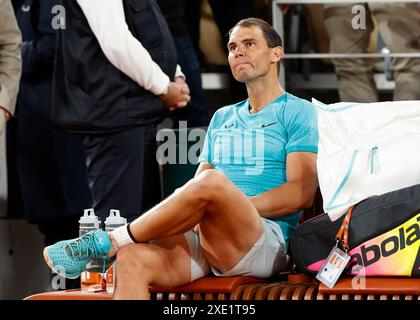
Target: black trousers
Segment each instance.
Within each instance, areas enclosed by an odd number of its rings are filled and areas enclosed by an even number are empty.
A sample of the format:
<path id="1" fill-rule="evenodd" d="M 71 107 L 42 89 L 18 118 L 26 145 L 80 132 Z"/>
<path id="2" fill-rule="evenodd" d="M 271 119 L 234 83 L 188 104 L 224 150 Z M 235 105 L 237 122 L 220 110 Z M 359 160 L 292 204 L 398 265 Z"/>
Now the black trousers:
<path id="1" fill-rule="evenodd" d="M 51 120 L 21 106 L 18 111 L 18 140 L 17 164 L 25 211 L 28 221 L 32 223 L 44 222 L 51 220 L 65 218 L 69 216 L 80 217 L 83 213 L 83 209 L 91 207 L 92 201 L 91 195 L 88 185 L 86 173 L 84 151 L 82 145 L 82 140 L 80 136 L 54 130 Z M 75 232 L 77 236 L 77 227 Z"/>
<path id="2" fill-rule="evenodd" d="M 77 135 L 55 131 L 49 118 L 25 108 L 21 105 L 17 112 L 18 116 L 17 147 L 17 161 L 14 165 L 18 170 L 23 202 L 26 215 L 29 222 L 37 225 L 44 238 L 45 247 L 51 245 L 59 241 L 78 237 L 79 231 L 78 219 L 83 213 L 83 209 L 88 208 L 93 204 L 86 176 L 85 160 L 81 137 Z M 80 287 L 80 278 L 75 279 L 66 279 L 65 289 L 72 289 Z M 51 278 L 55 276 L 54 272 L 50 274 Z"/>
<path id="3" fill-rule="evenodd" d="M 156 140 L 156 125 L 148 125 L 123 130 L 116 133 L 106 134 L 88 135 L 84 136 L 83 144 L 85 151 L 89 186 L 92 192 L 95 212 L 104 223 L 110 209 L 119 209 L 122 216 L 126 217 L 129 222 L 135 219 L 142 213 L 156 204 L 161 200 L 161 194 L 159 168 L 156 158 L 157 145 Z"/>

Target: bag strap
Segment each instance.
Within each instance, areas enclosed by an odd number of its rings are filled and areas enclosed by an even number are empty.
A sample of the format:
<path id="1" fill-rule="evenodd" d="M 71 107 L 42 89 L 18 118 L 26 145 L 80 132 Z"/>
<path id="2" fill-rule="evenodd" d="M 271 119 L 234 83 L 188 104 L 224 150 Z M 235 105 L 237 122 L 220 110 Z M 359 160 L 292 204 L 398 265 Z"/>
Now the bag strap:
<path id="1" fill-rule="evenodd" d="M 336 239 L 337 247 L 340 243 L 345 252 L 347 252 L 349 248 L 348 241 L 348 232 L 350 221 L 351 216 L 354 208 L 355 207 L 354 205 L 349 208 L 341 226 L 336 236 Z"/>

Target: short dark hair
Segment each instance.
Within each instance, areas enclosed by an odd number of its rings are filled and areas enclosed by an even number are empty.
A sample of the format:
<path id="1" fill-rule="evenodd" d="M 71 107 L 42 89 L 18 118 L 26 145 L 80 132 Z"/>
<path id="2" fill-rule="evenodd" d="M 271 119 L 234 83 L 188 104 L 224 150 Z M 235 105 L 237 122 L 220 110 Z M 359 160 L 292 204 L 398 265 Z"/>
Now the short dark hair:
<path id="1" fill-rule="evenodd" d="M 228 34 L 230 38 L 232 32 L 235 27 L 245 27 L 249 28 L 250 27 L 255 26 L 259 27 L 262 31 L 265 39 L 269 48 L 273 48 L 278 46 L 282 48 L 282 40 L 280 36 L 274 28 L 270 24 L 263 20 L 259 18 L 252 17 L 250 18 L 243 19 L 236 23 L 236 25 L 232 28 L 230 30 Z"/>
<path id="2" fill-rule="evenodd" d="M 270 24 L 263 20 L 259 18 L 252 17 L 250 18 L 243 19 L 236 23 L 235 26 L 230 29 L 228 33 L 229 39 L 234 28 L 239 27 L 245 27 L 247 28 L 255 26 L 261 29 L 264 37 L 269 48 L 282 47 L 282 38 L 277 32 Z M 280 61 L 277 64 L 277 72 L 280 73 Z"/>

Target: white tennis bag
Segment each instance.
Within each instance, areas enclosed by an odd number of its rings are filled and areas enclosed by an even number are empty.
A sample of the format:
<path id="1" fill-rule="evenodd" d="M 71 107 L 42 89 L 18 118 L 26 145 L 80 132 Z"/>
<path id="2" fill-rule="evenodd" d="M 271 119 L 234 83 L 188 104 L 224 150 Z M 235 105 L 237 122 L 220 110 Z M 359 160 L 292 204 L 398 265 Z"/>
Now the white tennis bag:
<path id="1" fill-rule="evenodd" d="M 340 103 L 326 105 L 314 99 L 312 101 L 318 112 L 318 119 L 319 139 L 317 164 L 320 188 L 323 198 L 325 211 L 333 222 L 344 214 L 349 207 L 371 196 L 379 195 L 420 183 L 420 101 L 407 101 L 372 103 Z"/>

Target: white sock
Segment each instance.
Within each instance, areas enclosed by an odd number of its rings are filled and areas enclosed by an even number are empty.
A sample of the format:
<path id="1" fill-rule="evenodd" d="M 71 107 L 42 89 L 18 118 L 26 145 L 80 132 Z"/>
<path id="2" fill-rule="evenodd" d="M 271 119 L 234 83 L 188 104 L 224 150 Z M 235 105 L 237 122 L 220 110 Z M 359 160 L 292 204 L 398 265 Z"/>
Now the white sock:
<path id="1" fill-rule="evenodd" d="M 112 246 L 110 251 L 108 255 L 113 256 L 116 254 L 118 250 L 124 246 L 135 243 L 131 237 L 128 231 L 128 224 L 117 228 L 110 232 L 110 237 L 112 242 Z"/>

